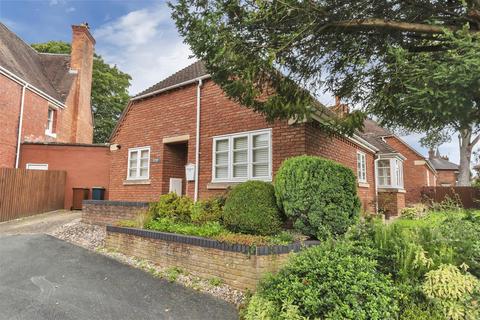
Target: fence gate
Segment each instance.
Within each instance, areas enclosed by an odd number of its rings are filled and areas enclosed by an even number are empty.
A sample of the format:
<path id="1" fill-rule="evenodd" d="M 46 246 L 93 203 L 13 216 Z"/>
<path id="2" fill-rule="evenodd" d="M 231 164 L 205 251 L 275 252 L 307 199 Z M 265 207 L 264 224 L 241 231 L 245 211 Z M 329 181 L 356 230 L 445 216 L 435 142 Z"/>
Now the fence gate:
<path id="1" fill-rule="evenodd" d="M 62 209 L 64 205 L 66 171 L 55 171 L 33 170 L 4 168 L 0 168 L 0 222 L 37 214 L 55 210 Z"/>

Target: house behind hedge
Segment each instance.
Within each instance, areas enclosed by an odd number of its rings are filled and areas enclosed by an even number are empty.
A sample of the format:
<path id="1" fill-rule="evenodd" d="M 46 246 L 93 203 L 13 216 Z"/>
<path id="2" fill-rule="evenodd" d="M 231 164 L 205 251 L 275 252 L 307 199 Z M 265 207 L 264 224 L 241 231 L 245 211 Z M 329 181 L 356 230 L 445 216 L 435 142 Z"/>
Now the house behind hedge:
<path id="1" fill-rule="evenodd" d="M 227 98 L 219 86 L 212 81 L 202 62 L 198 61 L 149 88 L 131 99 L 111 137 L 110 200 L 149 201 L 156 200 L 159 195 L 173 191 L 198 199 L 204 199 L 224 192 L 229 187 L 250 179 L 272 181 L 282 161 L 289 157 L 306 154 L 320 156 L 340 162 L 353 170 L 358 176 L 358 192 L 365 210 L 374 211 L 377 191 L 380 199 L 383 193 L 394 200 L 389 201 L 393 214 L 405 205 L 405 193 L 410 187 L 409 181 L 404 186 L 404 178 L 410 177 L 410 172 L 403 172 L 408 167 L 419 176 L 433 175 L 430 183 L 434 183 L 435 172 L 422 157 L 424 164 L 417 163 L 411 168 L 404 165 L 410 162 L 409 156 L 413 151 L 399 150 L 381 136 L 388 135 L 393 144 L 399 139 L 393 135 L 377 132 L 380 127 L 370 120 L 366 121 L 366 131 L 353 136 L 329 136 L 322 131 L 319 124 L 320 118 L 314 116 L 312 121 L 299 123 L 278 120 L 273 123 L 266 122 L 263 116 Z M 411 181 L 422 186 L 428 184 L 427 179 Z M 348 112 L 345 106 L 337 105 L 337 111 Z M 379 188 L 375 188 L 377 178 L 380 182 Z M 374 169 L 378 165 L 377 174 Z"/>

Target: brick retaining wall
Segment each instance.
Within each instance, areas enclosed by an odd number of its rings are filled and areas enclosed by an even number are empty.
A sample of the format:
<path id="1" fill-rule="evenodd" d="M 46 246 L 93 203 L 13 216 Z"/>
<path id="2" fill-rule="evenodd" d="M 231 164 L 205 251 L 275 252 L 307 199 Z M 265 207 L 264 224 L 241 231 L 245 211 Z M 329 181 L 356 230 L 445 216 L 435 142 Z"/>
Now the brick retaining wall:
<path id="1" fill-rule="evenodd" d="M 266 272 L 276 272 L 286 261 L 292 252 L 297 252 L 306 247 L 318 244 L 318 241 L 308 241 L 302 244 L 251 247 L 242 245 L 234 245 L 222 243 L 218 241 L 204 238 L 137 229 L 107 226 L 106 247 L 116 250 L 127 255 L 149 260 L 164 268 L 178 267 L 194 275 L 204 278 L 219 278 L 232 287 L 240 290 L 255 289 L 258 282 Z"/>
<path id="2" fill-rule="evenodd" d="M 148 202 L 132 202 L 116 201 L 94 200 L 84 200 L 82 206 L 82 222 L 99 225 L 114 225 L 123 220 L 132 220 L 136 218 L 139 213 L 147 211 L 149 204 Z"/>

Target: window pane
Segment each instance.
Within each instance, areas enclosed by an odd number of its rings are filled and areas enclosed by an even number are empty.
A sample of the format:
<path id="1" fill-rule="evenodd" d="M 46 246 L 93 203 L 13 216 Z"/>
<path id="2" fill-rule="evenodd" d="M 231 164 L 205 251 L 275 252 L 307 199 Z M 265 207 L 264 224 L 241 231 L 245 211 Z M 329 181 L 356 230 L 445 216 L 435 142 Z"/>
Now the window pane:
<path id="1" fill-rule="evenodd" d="M 149 156 L 149 150 L 142 150 L 141 153 L 141 158 L 148 158 Z"/>
<path id="2" fill-rule="evenodd" d="M 247 164 L 243 164 L 241 165 L 234 165 L 233 168 L 233 176 L 236 178 L 246 178 L 248 175 L 248 168 Z"/>
<path id="3" fill-rule="evenodd" d="M 256 147 L 268 146 L 269 144 L 269 135 L 267 134 L 261 134 L 257 135 L 254 135 L 253 138 L 253 145 L 254 149 Z"/>
<path id="4" fill-rule="evenodd" d="M 143 168 L 148 168 L 149 163 L 148 162 L 148 158 L 146 159 L 141 159 L 140 162 L 140 167 Z"/>
<path id="5" fill-rule="evenodd" d="M 225 139 L 221 140 L 217 140 L 216 143 L 216 151 L 219 152 L 224 151 L 228 151 L 229 147 L 229 143 L 228 139 Z"/>
<path id="6" fill-rule="evenodd" d="M 141 168 L 140 171 L 140 177 L 146 178 L 148 175 L 148 168 Z"/>
<path id="7" fill-rule="evenodd" d="M 233 142 L 235 151 L 236 150 L 241 149 L 247 149 L 248 147 L 248 137 L 244 136 L 246 137 L 240 137 L 234 138 L 234 142 Z"/>
<path id="8" fill-rule="evenodd" d="M 220 179 L 224 179 L 228 178 L 228 167 L 216 167 L 215 170 L 215 178 Z"/>
<path id="9" fill-rule="evenodd" d="M 268 164 L 254 164 L 253 167 L 253 177 L 265 177 L 269 176 Z"/>
<path id="10" fill-rule="evenodd" d="M 136 177 L 136 169 L 130 169 L 129 172 L 129 177 L 134 178 Z"/>
<path id="11" fill-rule="evenodd" d="M 130 154 L 130 159 L 132 160 L 136 160 L 138 156 L 138 152 L 136 151 L 132 152 Z"/>
<path id="12" fill-rule="evenodd" d="M 228 163 L 228 153 L 226 152 L 216 153 L 216 165 L 227 165 Z"/>
<path id="13" fill-rule="evenodd" d="M 134 170 L 137 166 L 137 160 L 133 159 L 131 159 L 130 162 L 130 166 L 131 170 L 133 168 Z"/>
<path id="14" fill-rule="evenodd" d="M 234 163 L 246 163 L 248 160 L 248 152 L 247 150 L 243 150 L 241 151 L 234 151 L 234 160 L 233 158 Z"/>
<path id="15" fill-rule="evenodd" d="M 259 162 L 268 162 L 269 152 L 268 153 L 269 149 L 267 148 L 261 148 L 263 149 L 259 149 L 253 150 L 253 161 L 254 163 Z"/>

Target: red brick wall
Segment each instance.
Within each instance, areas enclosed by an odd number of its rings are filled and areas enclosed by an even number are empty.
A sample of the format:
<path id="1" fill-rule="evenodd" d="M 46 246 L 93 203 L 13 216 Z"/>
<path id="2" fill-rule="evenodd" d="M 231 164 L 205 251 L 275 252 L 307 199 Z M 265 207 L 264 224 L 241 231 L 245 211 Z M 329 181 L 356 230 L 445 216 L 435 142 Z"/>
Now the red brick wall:
<path id="1" fill-rule="evenodd" d="M 15 163 L 16 148 L 19 111 L 20 113 L 21 93 L 22 89 L 21 86 L 0 74 L 0 152 L 0 167 L 14 167 Z"/>
<path id="2" fill-rule="evenodd" d="M 387 137 L 386 142 L 406 158 L 403 163 L 404 187 L 406 191 L 405 202 L 407 205 L 421 202 L 421 190 L 423 186 L 427 186 L 428 181 L 427 172 L 430 174 L 430 185 L 434 185 L 433 178 L 434 174 L 431 170 L 425 163 L 421 164 L 415 164 L 415 160 L 419 163 L 426 160 L 425 158 L 420 156 L 396 137 Z"/>
<path id="3" fill-rule="evenodd" d="M 402 210 L 406 205 L 406 192 L 388 192 L 382 191 L 384 192 L 379 192 L 378 197 L 378 204 L 379 210 L 385 214 L 386 218 L 388 218 L 400 215 Z"/>
<path id="4" fill-rule="evenodd" d="M 170 177 L 184 177 L 184 163 L 195 163 L 196 95 L 196 85 L 189 85 L 154 97 L 134 102 L 125 116 L 116 135 L 111 142 L 119 144 L 122 148 L 112 152 L 110 175 L 110 199 L 130 201 L 151 201 L 157 199 L 159 195 L 168 192 Z M 361 149 L 346 140 L 337 138 L 332 140 L 321 133 L 319 128 L 309 124 L 288 125 L 285 120 L 267 123 L 261 115 L 241 106 L 225 97 L 220 88 L 211 81 L 206 81 L 202 87 L 201 108 L 199 191 L 199 198 L 207 198 L 225 191 L 220 189 L 208 189 L 207 185 L 212 181 L 212 159 L 213 137 L 220 135 L 270 128 L 272 129 L 272 163 L 273 175 L 277 171 L 283 160 L 289 157 L 305 154 L 314 154 L 330 158 L 348 166 L 356 172 L 356 150 Z M 127 171 L 128 148 L 151 146 L 150 177 L 148 184 L 139 184 L 133 185 L 125 183 Z M 359 188 L 359 193 L 366 209 L 373 210 L 372 203 L 374 198 L 373 156 L 367 152 L 367 177 L 370 187 Z M 163 138 L 189 135 L 186 159 L 181 156 L 181 151 L 162 142 Z M 184 188 L 187 195 L 194 197 L 194 182 L 188 182 Z M 309 138 L 312 142 L 307 144 L 305 140 Z"/>
<path id="5" fill-rule="evenodd" d="M 449 170 L 438 170 L 437 185 L 439 186 L 444 185 L 455 186 L 456 184 L 457 178 L 457 174 L 455 171 Z"/>
<path id="6" fill-rule="evenodd" d="M 68 209 L 72 206 L 72 188 L 77 187 L 83 187 L 90 188 L 99 186 L 107 188 L 106 195 L 106 199 L 108 199 L 108 193 L 110 158 L 110 152 L 108 147 L 104 146 L 79 146 L 28 144 L 22 144 L 21 151 L 20 168 L 26 168 L 26 163 L 40 163 L 49 165 L 48 170 L 62 170 L 67 172 L 65 191 L 65 208 Z"/>
<path id="7" fill-rule="evenodd" d="M 365 149 L 359 147 L 353 143 L 342 137 L 336 136 L 330 137 L 323 133 L 317 123 L 308 123 L 306 128 L 307 154 L 316 155 L 339 162 L 350 168 L 357 176 L 357 151 L 365 152 L 366 156 L 367 184 L 358 184 L 358 193 L 361 200 L 363 210 L 373 212 L 375 209 L 375 188 L 374 165 L 374 154 Z"/>

